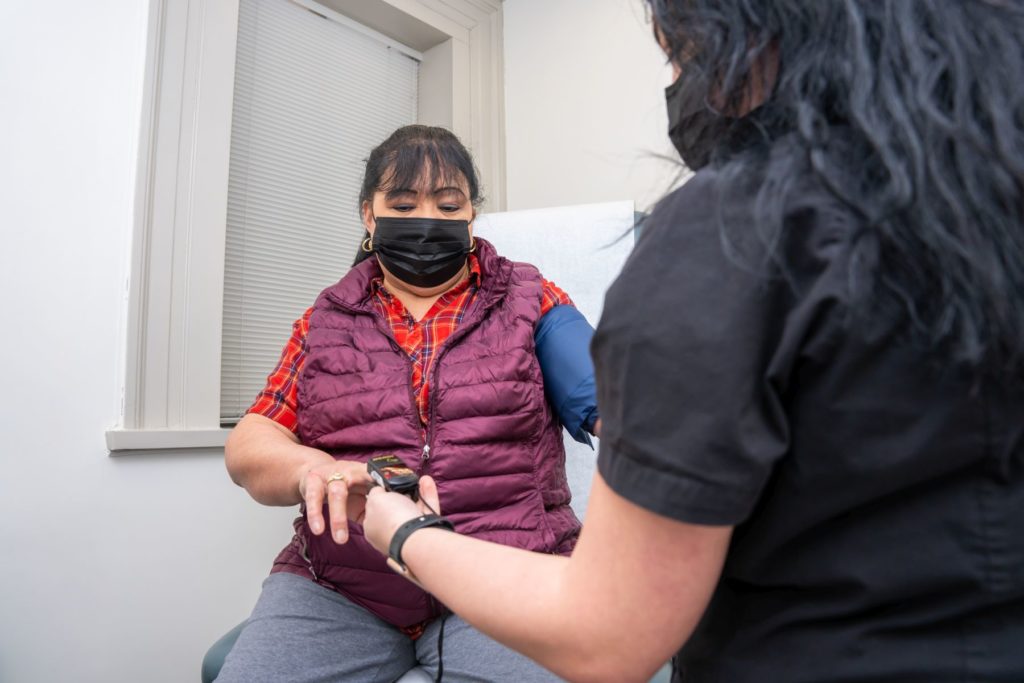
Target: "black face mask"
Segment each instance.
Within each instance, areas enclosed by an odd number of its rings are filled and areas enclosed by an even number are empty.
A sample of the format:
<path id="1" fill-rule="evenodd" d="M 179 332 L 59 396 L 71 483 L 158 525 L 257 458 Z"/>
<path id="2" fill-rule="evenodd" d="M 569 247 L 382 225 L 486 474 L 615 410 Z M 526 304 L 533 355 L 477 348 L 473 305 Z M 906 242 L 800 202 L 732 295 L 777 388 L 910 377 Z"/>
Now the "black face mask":
<path id="1" fill-rule="evenodd" d="M 376 226 L 372 238 L 372 248 L 383 266 L 392 274 L 403 282 L 413 286 L 427 288 L 437 287 L 454 277 L 465 264 L 472 247 L 468 227 L 468 221 L 447 219 L 382 217 L 375 219 Z"/>
<path id="2" fill-rule="evenodd" d="M 691 73 L 682 72 L 677 80 L 665 89 L 665 94 L 669 123 L 669 137 L 687 167 L 695 172 L 708 164 L 713 150 L 727 135 L 734 120 L 715 112 L 707 105 L 705 98 L 708 90 L 707 79 L 695 69 L 690 69 Z"/>

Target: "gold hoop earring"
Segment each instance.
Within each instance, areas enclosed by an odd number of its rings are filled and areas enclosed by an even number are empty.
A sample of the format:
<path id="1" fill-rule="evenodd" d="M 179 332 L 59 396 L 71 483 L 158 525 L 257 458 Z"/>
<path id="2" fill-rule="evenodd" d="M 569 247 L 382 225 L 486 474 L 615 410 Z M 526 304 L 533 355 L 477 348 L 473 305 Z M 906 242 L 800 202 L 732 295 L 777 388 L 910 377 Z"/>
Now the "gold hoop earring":
<path id="1" fill-rule="evenodd" d="M 369 253 L 373 251 L 372 246 L 372 237 L 367 237 L 362 243 L 361 247 L 363 251 Z"/>
<path id="2" fill-rule="evenodd" d="M 470 246 L 469 253 L 471 253 L 475 252 L 476 246 L 476 242 L 475 237 L 471 237 L 471 244 Z"/>

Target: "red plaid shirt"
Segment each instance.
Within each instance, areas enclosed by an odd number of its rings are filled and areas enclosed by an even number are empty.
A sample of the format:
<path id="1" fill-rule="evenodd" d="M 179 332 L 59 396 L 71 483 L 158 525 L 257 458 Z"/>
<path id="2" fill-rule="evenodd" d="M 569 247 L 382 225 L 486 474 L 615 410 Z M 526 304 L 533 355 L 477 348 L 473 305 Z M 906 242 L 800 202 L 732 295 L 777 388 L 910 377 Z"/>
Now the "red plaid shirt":
<path id="1" fill-rule="evenodd" d="M 416 321 L 401 302 L 384 288 L 382 278 L 376 278 L 372 283 L 373 299 L 379 313 L 388 323 L 397 342 L 413 362 L 412 381 L 422 424 L 426 425 L 428 418 L 429 376 L 436 351 L 457 328 L 479 288 L 480 269 L 477 257 L 471 254 L 468 260 L 470 276 L 443 294 L 420 321 Z M 275 368 L 268 377 L 267 383 L 247 412 L 258 414 L 273 420 L 293 431 L 297 432 L 297 385 L 306 357 L 306 339 L 309 328 L 310 308 L 293 325 L 292 334 Z M 541 316 L 557 305 L 572 305 L 572 301 L 565 292 L 550 281 L 543 280 L 541 308 Z"/>

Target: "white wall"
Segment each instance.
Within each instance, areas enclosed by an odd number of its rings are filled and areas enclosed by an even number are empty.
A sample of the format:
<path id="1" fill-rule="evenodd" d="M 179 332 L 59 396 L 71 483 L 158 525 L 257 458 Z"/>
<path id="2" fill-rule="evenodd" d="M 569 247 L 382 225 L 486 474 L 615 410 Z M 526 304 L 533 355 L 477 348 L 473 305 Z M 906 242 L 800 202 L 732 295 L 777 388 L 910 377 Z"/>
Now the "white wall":
<path id="1" fill-rule="evenodd" d="M 659 153 L 677 158 L 668 140 L 663 91 L 672 75 L 646 21 L 643 0 L 504 0 L 504 16 L 508 206 L 510 210 L 627 199 L 636 200 L 638 209 L 645 209 L 665 193 L 679 167 L 656 157 Z"/>
<path id="2" fill-rule="evenodd" d="M 261 508 L 227 480 L 220 453 L 112 458 L 107 455 L 103 432 L 117 422 L 124 339 L 125 297 L 148 4 L 142 0 L 52 0 L 48 2 L 0 2 L 0 230 L 0 379 L 0 682 L 197 681 L 201 657 L 212 641 L 247 615 L 276 551 L 288 540 L 290 510 Z"/>

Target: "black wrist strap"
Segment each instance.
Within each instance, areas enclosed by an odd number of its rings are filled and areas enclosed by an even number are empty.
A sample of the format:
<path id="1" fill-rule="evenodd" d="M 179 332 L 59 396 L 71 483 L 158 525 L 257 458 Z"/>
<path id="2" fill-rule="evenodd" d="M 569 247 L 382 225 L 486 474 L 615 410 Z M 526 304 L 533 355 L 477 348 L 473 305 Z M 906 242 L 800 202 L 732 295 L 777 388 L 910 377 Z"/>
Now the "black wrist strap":
<path id="1" fill-rule="evenodd" d="M 433 514 L 425 514 L 410 520 L 400 526 L 393 536 L 389 548 L 389 556 L 405 570 L 405 565 L 401 558 L 401 549 L 405 542 L 412 533 L 420 529 L 431 527 L 442 528 L 454 532 L 454 526 L 446 518 Z"/>

